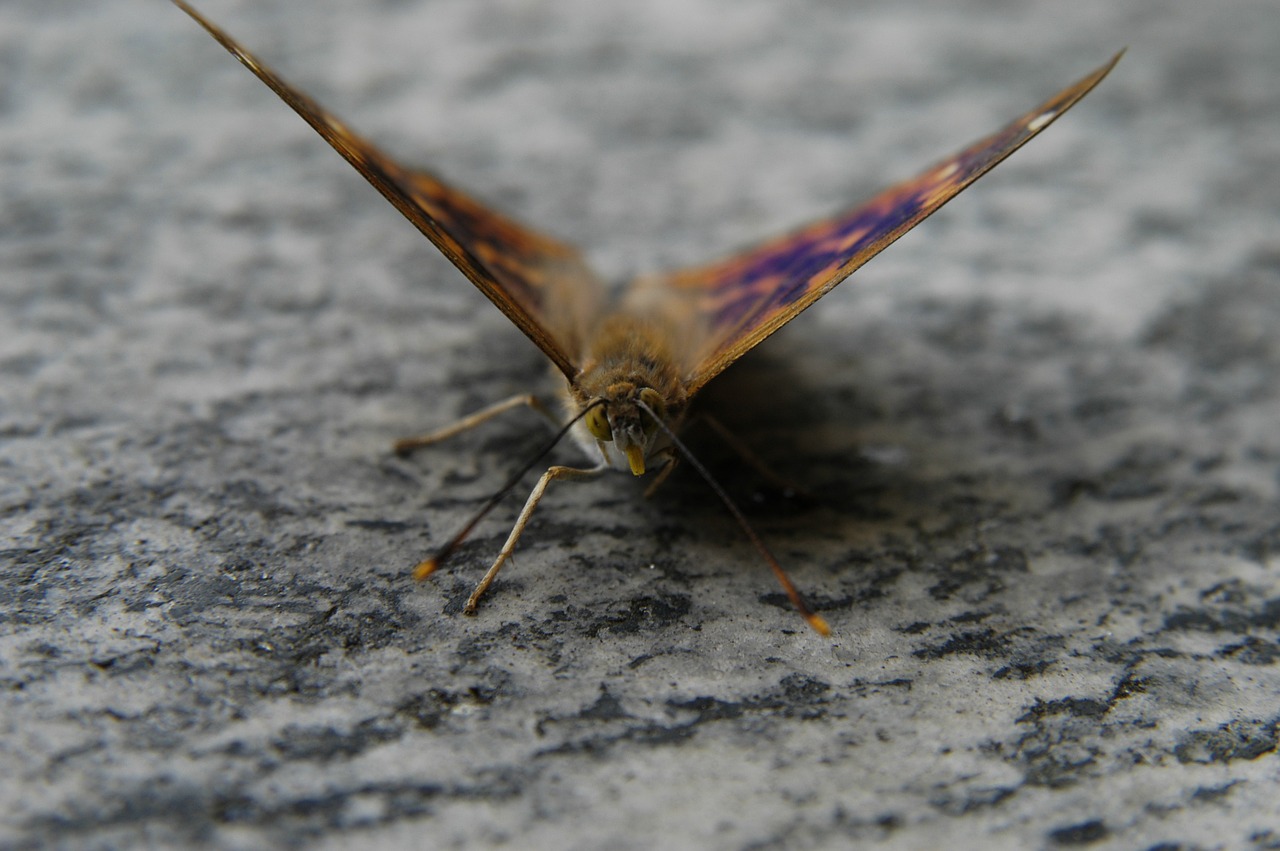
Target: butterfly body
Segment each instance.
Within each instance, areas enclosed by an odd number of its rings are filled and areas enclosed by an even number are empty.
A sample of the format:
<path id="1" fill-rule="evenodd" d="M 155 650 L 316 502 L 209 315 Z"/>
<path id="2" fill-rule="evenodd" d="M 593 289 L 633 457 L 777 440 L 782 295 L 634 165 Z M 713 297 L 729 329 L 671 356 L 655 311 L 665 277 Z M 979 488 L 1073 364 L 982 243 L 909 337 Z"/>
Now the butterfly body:
<path id="1" fill-rule="evenodd" d="M 604 316 L 582 355 L 582 370 L 567 386 L 568 415 L 572 417 L 594 405 L 600 406 L 585 415 L 573 433 L 580 446 L 596 449 L 609 464 L 642 476 L 651 461 L 669 456 L 669 443 L 637 403 L 643 400 L 673 431 L 680 427 L 689 404 L 679 351 L 683 348 L 678 327 L 659 318 L 622 311 Z M 610 446 L 616 448 L 618 455 L 610 454 Z"/>
<path id="2" fill-rule="evenodd" d="M 567 423 L 563 427 L 597 464 L 587 469 L 553 465 L 538 480 L 499 555 L 465 605 L 470 613 L 509 555 L 549 483 L 558 478 L 588 478 L 614 466 L 639 476 L 660 465 L 659 483 L 680 456 L 705 477 L 769 565 L 793 603 L 814 629 L 826 635 L 827 624 L 811 611 L 735 505 L 676 436 L 698 391 L 717 375 L 1065 113 L 1109 74 L 1123 52 L 1032 110 L 916 176 L 885 189 L 868 202 L 705 266 L 636 279 L 616 307 L 605 308 L 604 288 L 574 248 L 495 211 L 431 173 L 400 164 L 290 84 L 182 0 L 173 0 L 294 110 L 440 250 L 502 312 L 541 349 L 567 383 L 562 399 Z M 536 397 L 524 395 L 505 400 L 432 434 L 397 442 L 401 453 L 448 437 L 522 404 L 553 416 Z M 429 576 L 528 466 L 434 556 L 417 565 L 415 576 Z M 711 418 L 707 421 L 749 462 L 754 457 Z"/>

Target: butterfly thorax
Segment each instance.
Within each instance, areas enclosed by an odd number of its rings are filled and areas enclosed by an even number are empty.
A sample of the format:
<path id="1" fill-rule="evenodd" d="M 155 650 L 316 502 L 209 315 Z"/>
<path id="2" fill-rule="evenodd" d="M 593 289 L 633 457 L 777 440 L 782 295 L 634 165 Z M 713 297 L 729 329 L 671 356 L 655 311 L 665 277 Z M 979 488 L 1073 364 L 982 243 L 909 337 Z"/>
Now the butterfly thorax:
<path id="1" fill-rule="evenodd" d="M 607 460 L 614 461 L 609 451 L 610 443 L 619 451 L 635 475 L 645 473 L 645 462 L 667 446 L 668 440 L 643 407 L 655 412 L 672 430 L 681 423 L 687 404 L 680 353 L 683 349 L 676 326 L 654 319 L 615 312 L 599 322 L 583 353 L 581 370 L 568 387 L 570 409 L 574 415 L 596 404 L 585 416 L 578 437 L 581 443 L 597 446 Z"/>

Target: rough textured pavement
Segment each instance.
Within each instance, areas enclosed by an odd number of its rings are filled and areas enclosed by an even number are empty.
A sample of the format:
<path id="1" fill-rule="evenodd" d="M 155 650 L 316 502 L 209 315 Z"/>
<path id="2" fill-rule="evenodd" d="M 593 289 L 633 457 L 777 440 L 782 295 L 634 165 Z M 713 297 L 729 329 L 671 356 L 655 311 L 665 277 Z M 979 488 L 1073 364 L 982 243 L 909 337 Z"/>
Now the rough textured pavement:
<path id="1" fill-rule="evenodd" d="M 0 14 L 0 847 L 771 848 L 1272 848 L 1280 846 L 1277 733 L 1280 716 L 1280 342 L 1280 18 L 1271 0 L 1082 2 L 557 2 L 204 0 L 202 10 L 361 130 L 523 218 L 582 244 L 611 277 L 703 260 L 853 202 L 981 135 L 1129 45 L 1117 72 L 1071 114 L 722 378 L 710 401 L 773 466 L 812 489 L 809 501 L 773 493 L 708 434 L 688 435 L 835 629 L 827 641 L 808 631 L 706 487 L 683 471 L 649 502 L 628 476 L 554 488 L 477 618 L 458 608 L 505 535 L 518 497 L 482 526 L 450 570 L 419 586 L 406 573 L 546 438 L 545 425 L 525 411 L 403 461 L 388 444 L 518 391 L 551 388 L 540 354 L 277 99 L 167 2 L 6 0 Z"/>

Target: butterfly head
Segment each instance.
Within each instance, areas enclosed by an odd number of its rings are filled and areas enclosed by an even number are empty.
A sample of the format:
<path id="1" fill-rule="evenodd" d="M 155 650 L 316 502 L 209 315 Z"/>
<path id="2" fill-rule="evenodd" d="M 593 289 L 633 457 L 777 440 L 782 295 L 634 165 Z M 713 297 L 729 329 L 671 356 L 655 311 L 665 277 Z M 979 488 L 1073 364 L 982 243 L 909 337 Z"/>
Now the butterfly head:
<path id="1" fill-rule="evenodd" d="M 614 443 L 627 459 L 631 472 L 638 477 L 646 471 L 646 460 L 655 446 L 655 439 L 661 432 L 652 416 L 644 408 L 661 418 L 667 416 L 667 406 L 661 394 L 651 387 L 640 387 L 632 382 L 623 381 L 612 384 L 591 404 L 584 417 L 585 424 L 592 437 L 603 444 Z"/>

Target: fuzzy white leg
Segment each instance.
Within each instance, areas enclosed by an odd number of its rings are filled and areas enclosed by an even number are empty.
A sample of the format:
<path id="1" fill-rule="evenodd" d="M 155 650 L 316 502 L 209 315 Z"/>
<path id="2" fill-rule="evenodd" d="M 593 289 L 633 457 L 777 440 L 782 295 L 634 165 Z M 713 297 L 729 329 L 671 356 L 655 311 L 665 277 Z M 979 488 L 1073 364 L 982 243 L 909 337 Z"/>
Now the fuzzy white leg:
<path id="1" fill-rule="evenodd" d="M 474 614 L 480 598 L 492 584 L 501 568 L 510 556 L 531 516 L 544 494 L 550 482 L 558 478 L 573 479 L 583 479 L 593 477 L 610 468 L 603 463 L 591 468 L 576 468 L 558 465 L 548 468 L 540 478 L 530 494 L 498 556 L 476 587 L 466 602 L 463 610 L 465 614 Z"/>

